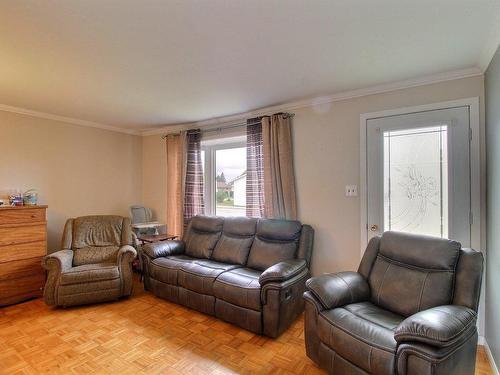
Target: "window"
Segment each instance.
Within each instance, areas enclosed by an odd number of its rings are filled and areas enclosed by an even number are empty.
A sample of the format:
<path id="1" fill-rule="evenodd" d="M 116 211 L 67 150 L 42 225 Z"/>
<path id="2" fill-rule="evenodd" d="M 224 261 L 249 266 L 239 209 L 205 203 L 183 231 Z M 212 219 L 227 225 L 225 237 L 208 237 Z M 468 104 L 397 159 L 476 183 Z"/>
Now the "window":
<path id="1" fill-rule="evenodd" d="M 205 208 L 206 214 L 228 217 L 235 216 L 246 216 L 246 137 L 234 137 L 236 138 L 222 139 L 202 142 L 202 157 L 204 161 L 205 191 Z"/>

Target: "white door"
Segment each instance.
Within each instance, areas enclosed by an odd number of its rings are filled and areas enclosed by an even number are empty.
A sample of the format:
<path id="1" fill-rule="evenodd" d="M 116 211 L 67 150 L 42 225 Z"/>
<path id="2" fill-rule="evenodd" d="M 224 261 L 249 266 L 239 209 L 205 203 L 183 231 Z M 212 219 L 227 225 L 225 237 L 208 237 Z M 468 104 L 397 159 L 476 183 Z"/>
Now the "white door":
<path id="1" fill-rule="evenodd" d="M 370 119 L 366 123 L 367 145 L 367 240 L 388 230 L 416 233 L 454 239 L 462 243 L 463 247 L 469 247 L 471 243 L 470 153 L 470 140 L 469 107 L 452 108 Z"/>

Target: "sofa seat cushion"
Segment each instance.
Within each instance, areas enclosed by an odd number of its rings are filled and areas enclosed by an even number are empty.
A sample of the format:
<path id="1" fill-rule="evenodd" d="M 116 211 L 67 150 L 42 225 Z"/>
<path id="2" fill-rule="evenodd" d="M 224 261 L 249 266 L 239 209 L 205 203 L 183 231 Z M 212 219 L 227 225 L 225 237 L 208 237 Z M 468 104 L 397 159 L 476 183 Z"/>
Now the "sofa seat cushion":
<path id="1" fill-rule="evenodd" d="M 318 318 L 318 330 L 320 339 L 325 345 L 350 362 L 355 363 L 368 373 L 379 374 L 385 373 L 390 374 L 394 372 L 394 359 L 397 345 L 394 336 L 394 330 L 404 318 L 400 316 L 380 308 L 370 302 L 364 302 L 321 312 Z"/>
<path id="2" fill-rule="evenodd" d="M 210 260 L 196 260 L 192 262 L 187 262 L 181 265 L 178 274 L 178 285 L 186 289 L 208 295 L 213 295 L 213 285 L 216 278 L 222 273 L 239 267 L 238 265 L 233 265 Z"/>
<path id="3" fill-rule="evenodd" d="M 96 264 L 89 264 L 73 267 L 66 272 L 62 273 L 60 279 L 60 285 L 66 285 L 77 284 L 110 280 L 119 279 L 120 276 L 118 267 L 116 264 L 108 263 L 98 263 Z"/>
<path id="4" fill-rule="evenodd" d="M 150 266 L 149 272 L 149 276 L 154 279 L 165 283 L 174 285 L 178 285 L 178 272 L 182 265 L 190 263 L 195 261 L 196 259 L 189 256 L 183 255 L 174 255 L 172 256 L 157 258 L 151 261 Z"/>
<path id="5" fill-rule="evenodd" d="M 216 298 L 223 300 L 237 306 L 248 308 L 257 311 L 261 311 L 262 307 L 260 294 L 261 290 L 259 282 L 259 278 L 262 272 L 249 268 L 237 268 L 220 274 L 215 281 L 213 287 L 213 291 Z"/>

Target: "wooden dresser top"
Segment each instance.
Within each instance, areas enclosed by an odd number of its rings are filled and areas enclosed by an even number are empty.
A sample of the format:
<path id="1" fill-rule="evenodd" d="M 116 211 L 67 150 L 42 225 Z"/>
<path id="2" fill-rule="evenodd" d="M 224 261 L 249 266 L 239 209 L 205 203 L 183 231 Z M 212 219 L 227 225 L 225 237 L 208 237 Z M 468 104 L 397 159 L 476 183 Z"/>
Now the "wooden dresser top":
<path id="1" fill-rule="evenodd" d="M 22 206 L 12 206 L 8 205 L 6 206 L 0 206 L 0 210 L 14 210 L 33 209 L 44 209 L 48 207 L 47 205 L 34 205 L 28 206 L 30 205 Z"/>

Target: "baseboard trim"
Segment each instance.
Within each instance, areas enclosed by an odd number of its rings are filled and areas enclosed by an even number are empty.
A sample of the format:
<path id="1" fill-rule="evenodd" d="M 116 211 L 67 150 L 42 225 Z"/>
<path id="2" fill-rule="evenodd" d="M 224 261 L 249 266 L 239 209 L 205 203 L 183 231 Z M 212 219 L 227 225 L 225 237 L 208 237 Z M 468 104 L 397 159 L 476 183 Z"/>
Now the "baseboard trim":
<path id="1" fill-rule="evenodd" d="M 500 373 L 497 365 L 495 361 L 489 346 L 486 340 L 483 336 L 479 336 L 478 344 L 484 346 L 488 359 L 494 375 L 500 375 Z"/>

